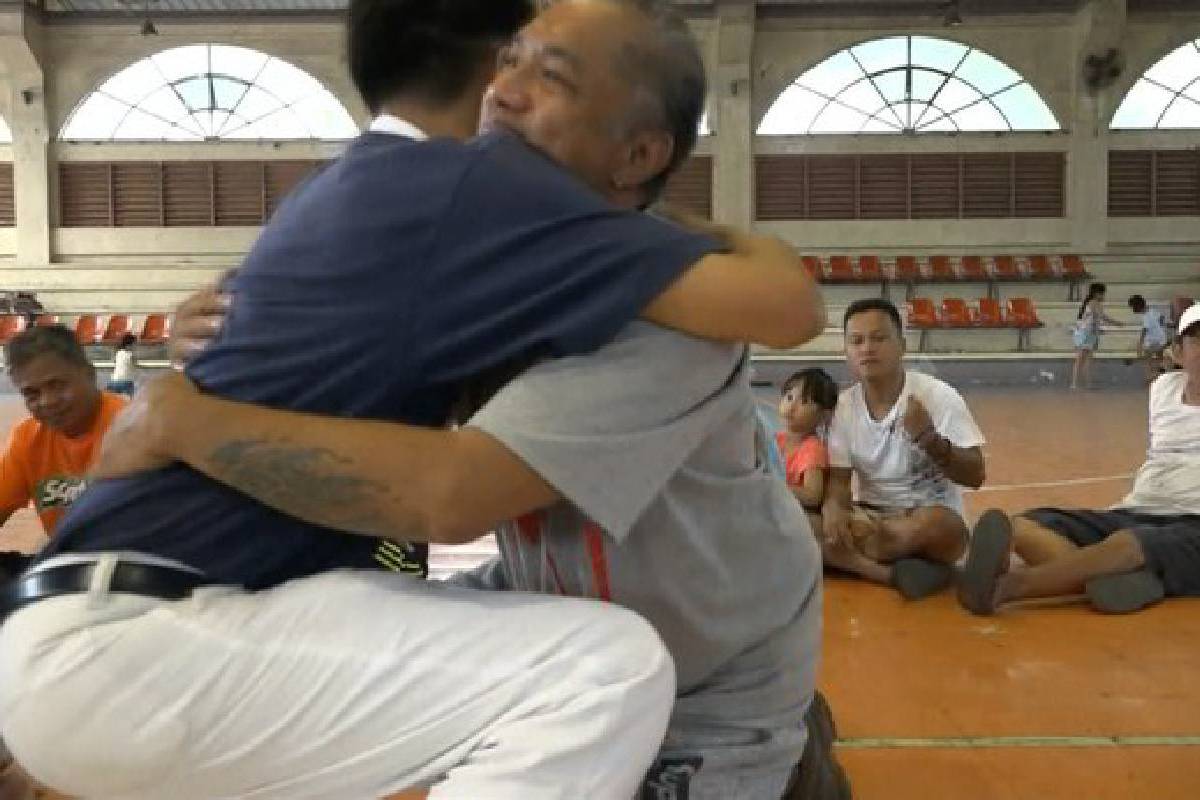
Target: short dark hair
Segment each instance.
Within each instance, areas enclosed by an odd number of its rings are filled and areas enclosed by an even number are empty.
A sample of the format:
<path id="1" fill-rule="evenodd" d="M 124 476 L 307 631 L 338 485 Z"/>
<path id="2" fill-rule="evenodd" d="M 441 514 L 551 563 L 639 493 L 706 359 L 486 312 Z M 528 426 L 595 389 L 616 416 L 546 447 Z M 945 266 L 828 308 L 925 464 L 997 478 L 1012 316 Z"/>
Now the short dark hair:
<path id="1" fill-rule="evenodd" d="M 822 409 L 832 410 L 836 407 L 838 396 L 838 385 L 826 371 L 820 368 L 808 368 L 792 374 L 783 384 L 782 391 L 786 393 L 797 386 L 801 387 L 800 400 L 805 403 L 814 402 Z"/>
<path id="2" fill-rule="evenodd" d="M 132 347 L 136 344 L 138 340 L 136 335 L 132 333 L 126 333 L 121 338 L 119 344 L 119 349 L 124 349 Z"/>
<path id="3" fill-rule="evenodd" d="M 531 0 L 350 0 L 347 17 L 347 44 L 349 67 L 354 84 L 371 112 L 376 114 L 386 102 L 398 96 L 414 95 L 435 103 L 445 104 L 455 100 L 467 90 L 480 69 L 491 56 L 491 47 L 511 38 L 534 14 Z"/>
<path id="4" fill-rule="evenodd" d="M 707 95 L 707 78 L 699 46 L 685 19 L 676 8 L 664 0 L 607 0 L 620 6 L 634 9 L 645 17 L 651 28 L 649 36 L 631 37 L 623 49 L 617 68 L 623 71 L 635 90 L 635 104 L 630 121 L 633 126 L 658 126 L 672 135 L 674 144 L 671 160 L 664 170 L 645 185 L 646 202 L 654 202 L 660 196 L 670 177 L 692 153 L 696 144 Z"/>
<path id="5" fill-rule="evenodd" d="M 10 374 L 14 371 L 26 366 L 35 359 L 43 355 L 54 355 L 65 362 L 85 369 L 94 373 L 94 367 L 72 331 L 61 325 L 32 327 L 20 333 L 4 346 L 5 363 Z"/>
<path id="6" fill-rule="evenodd" d="M 886 314 L 892 321 L 899 335 L 903 337 L 904 329 L 901 316 L 897 308 L 891 301 L 881 297 L 871 297 L 853 301 L 846 310 L 843 317 L 843 331 L 847 327 L 849 320 L 856 315 L 872 311 L 877 311 Z"/>
<path id="7" fill-rule="evenodd" d="M 1146 309 L 1147 305 L 1144 297 L 1139 294 L 1134 294 L 1128 299 L 1127 303 L 1130 309 L 1138 313 L 1142 312 Z"/>

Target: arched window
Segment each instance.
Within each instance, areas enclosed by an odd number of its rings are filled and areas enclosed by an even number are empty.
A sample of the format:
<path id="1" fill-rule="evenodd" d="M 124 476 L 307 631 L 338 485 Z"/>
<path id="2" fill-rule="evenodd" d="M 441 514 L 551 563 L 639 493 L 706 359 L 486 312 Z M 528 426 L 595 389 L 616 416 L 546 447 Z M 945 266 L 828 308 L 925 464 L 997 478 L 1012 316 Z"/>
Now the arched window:
<path id="1" fill-rule="evenodd" d="M 980 50 L 951 41 L 919 36 L 898 36 L 870 41 L 838 52 L 807 71 L 781 94 L 763 119 L 758 132 L 767 135 L 982 131 L 1060 130 L 1056 118 L 1035 90 L 1013 69 Z"/>
<path id="2" fill-rule="evenodd" d="M 0 117 L 0 144 L 8 144 L 12 142 L 12 134 L 3 117 Z"/>
<path id="3" fill-rule="evenodd" d="M 175 140 L 179 141 L 263 139 L 268 140 L 311 139 L 331 140 L 353 138 L 359 131 L 343 105 L 312 76 L 278 58 L 241 47 L 206 44 L 171 48 L 135 63 L 103 83 L 77 106 L 62 129 L 61 140 Z"/>
<path id="4" fill-rule="evenodd" d="M 1128 92 L 1113 118 L 1111 125 L 1112 129 L 1200 129 L 1200 39 L 1178 48 L 1151 67 Z"/>

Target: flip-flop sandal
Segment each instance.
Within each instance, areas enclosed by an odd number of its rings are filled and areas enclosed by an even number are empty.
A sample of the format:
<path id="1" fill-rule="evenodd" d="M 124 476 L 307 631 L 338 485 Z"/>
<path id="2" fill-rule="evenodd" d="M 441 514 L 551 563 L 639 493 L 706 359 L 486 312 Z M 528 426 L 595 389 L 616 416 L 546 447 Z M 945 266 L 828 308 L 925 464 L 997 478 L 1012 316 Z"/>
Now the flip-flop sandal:
<path id="1" fill-rule="evenodd" d="M 1165 596 L 1165 589 L 1161 579 L 1144 569 L 1132 572 L 1095 578 L 1087 582 L 1085 587 L 1088 598 L 1095 609 L 1104 613 L 1117 614 L 1132 613 L 1162 601 Z"/>
<path id="2" fill-rule="evenodd" d="M 905 558 L 892 563 L 891 584 L 906 600 L 919 600 L 930 596 L 947 588 L 953 581 L 953 569 L 947 564 L 920 558 Z"/>
<path id="3" fill-rule="evenodd" d="M 960 603 L 971 613 L 987 616 L 995 613 L 997 584 L 1008 563 L 1013 533 L 1011 522 L 1006 514 L 998 510 L 988 510 L 980 517 L 973 530 L 968 557 L 962 574 L 958 595 Z"/>

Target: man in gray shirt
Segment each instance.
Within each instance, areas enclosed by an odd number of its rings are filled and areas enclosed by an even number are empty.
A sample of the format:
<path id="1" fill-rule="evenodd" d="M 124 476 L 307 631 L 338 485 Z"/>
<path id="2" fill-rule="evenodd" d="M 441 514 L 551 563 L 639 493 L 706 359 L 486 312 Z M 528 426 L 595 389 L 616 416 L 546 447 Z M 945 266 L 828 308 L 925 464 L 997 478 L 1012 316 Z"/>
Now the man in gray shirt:
<path id="1" fill-rule="evenodd" d="M 679 694 L 655 782 L 669 799 L 669 784 L 694 769 L 690 798 L 780 798 L 804 746 L 803 715 L 813 695 L 821 629 L 820 553 L 800 507 L 768 469 L 749 382 L 745 348 L 686 337 L 646 323 L 634 323 L 612 344 L 591 356 L 542 363 L 500 391 L 469 423 L 500 441 L 560 492 L 562 501 L 501 526 L 498 535 L 502 557 L 453 580 L 479 588 L 535 591 L 610 600 L 640 613 L 655 626 L 676 660 Z"/>

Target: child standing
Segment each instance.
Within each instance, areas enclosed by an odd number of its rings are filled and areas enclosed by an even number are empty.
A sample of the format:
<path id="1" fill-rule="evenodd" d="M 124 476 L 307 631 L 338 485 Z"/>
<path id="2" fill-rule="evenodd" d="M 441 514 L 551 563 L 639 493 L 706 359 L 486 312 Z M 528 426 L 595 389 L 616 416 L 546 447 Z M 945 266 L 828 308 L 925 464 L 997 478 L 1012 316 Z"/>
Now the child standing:
<path id="1" fill-rule="evenodd" d="M 115 353 L 114 368 L 105 389 L 110 392 L 132 396 L 135 388 L 133 380 L 136 366 L 134 351 L 138 337 L 131 333 L 126 333 L 122 338 Z"/>
<path id="2" fill-rule="evenodd" d="M 1141 317 L 1142 321 L 1137 347 L 1137 358 L 1145 363 L 1148 382 L 1152 382 L 1158 375 L 1165 371 L 1163 359 L 1164 352 L 1170 344 L 1170 337 L 1168 333 L 1170 317 L 1169 309 L 1148 304 L 1143 296 L 1136 294 L 1129 298 L 1128 305 L 1130 309 Z"/>
<path id="3" fill-rule="evenodd" d="M 806 510 L 818 512 L 824 499 L 825 477 L 829 464 L 827 447 L 823 438 L 837 402 L 838 387 L 829 374 L 819 368 L 811 368 L 793 374 L 784 384 L 779 409 L 784 428 L 777 436 L 777 442 L 784 461 L 788 486 Z"/>
<path id="4" fill-rule="evenodd" d="M 1094 283 L 1089 286 L 1087 295 L 1081 305 L 1073 331 L 1073 343 L 1076 355 L 1072 377 L 1071 389 L 1078 389 L 1082 382 L 1084 386 L 1090 387 L 1090 371 L 1092 358 L 1098 348 L 1101 324 L 1115 325 L 1120 323 L 1105 315 L 1103 305 L 1106 293 L 1106 285 L 1102 283 Z"/>

